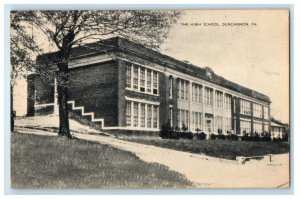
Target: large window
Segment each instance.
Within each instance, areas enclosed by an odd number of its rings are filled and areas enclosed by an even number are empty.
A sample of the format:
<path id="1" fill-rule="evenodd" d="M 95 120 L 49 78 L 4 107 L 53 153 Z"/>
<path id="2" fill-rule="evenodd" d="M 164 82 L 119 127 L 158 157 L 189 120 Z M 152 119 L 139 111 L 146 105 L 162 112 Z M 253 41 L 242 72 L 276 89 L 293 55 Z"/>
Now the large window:
<path id="1" fill-rule="evenodd" d="M 224 133 L 231 132 L 231 128 L 232 130 L 231 125 L 231 118 L 229 117 L 225 117 L 224 120 L 224 129 L 225 129 Z"/>
<path id="2" fill-rule="evenodd" d="M 171 77 L 169 77 L 169 98 L 173 98 L 173 78 Z"/>
<path id="3" fill-rule="evenodd" d="M 240 113 L 246 115 L 251 115 L 251 111 L 250 102 L 246 100 L 242 99 L 240 101 Z"/>
<path id="4" fill-rule="evenodd" d="M 262 105 L 256 104 L 258 103 L 253 103 L 253 116 L 256 117 L 262 118 Z"/>
<path id="5" fill-rule="evenodd" d="M 265 106 L 264 107 L 264 119 L 269 119 L 269 107 Z"/>
<path id="6" fill-rule="evenodd" d="M 178 109 L 178 125 L 176 125 L 180 128 L 184 127 L 182 126 L 188 127 L 189 123 L 189 112 L 188 110 Z"/>
<path id="7" fill-rule="evenodd" d="M 219 91 L 216 91 L 215 94 L 215 100 L 216 106 L 215 104 L 216 108 L 223 108 L 223 93 Z"/>
<path id="8" fill-rule="evenodd" d="M 215 116 L 215 124 L 214 122 L 215 126 L 215 132 L 218 132 L 218 130 L 221 130 L 223 134 L 222 127 L 222 116 Z"/>
<path id="9" fill-rule="evenodd" d="M 158 95 L 159 91 L 158 89 L 159 87 L 159 76 L 158 72 L 136 65 L 128 63 L 126 67 L 126 88 L 132 90 L 140 92 Z"/>
<path id="10" fill-rule="evenodd" d="M 145 68 L 140 67 L 140 90 L 141 92 L 145 92 L 146 91 L 145 88 Z"/>
<path id="11" fill-rule="evenodd" d="M 139 107 L 137 102 L 134 102 L 133 105 L 133 125 L 134 127 L 138 127 L 138 123 L 139 113 L 139 108 L 137 107 Z"/>
<path id="12" fill-rule="evenodd" d="M 243 133 L 250 133 L 251 131 L 251 121 L 243 120 L 241 120 L 240 123 L 240 131 Z"/>
<path id="13" fill-rule="evenodd" d="M 192 130 L 193 128 L 196 132 L 197 129 L 202 130 L 203 130 L 202 127 L 202 113 L 198 112 L 194 112 L 193 110 L 192 115 L 191 121 L 192 125 Z"/>
<path id="14" fill-rule="evenodd" d="M 173 124 L 173 108 L 169 108 L 169 119 L 170 125 L 172 128 Z"/>
<path id="15" fill-rule="evenodd" d="M 131 110 L 131 102 L 126 102 L 126 126 L 131 126 L 131 122 L 132 118 L 131 120 L 132 115 Z"/>
<path id="16" fill-rule="evenodd" d="M 146 112 L 146 104 L 142 103 L 140 105 L 140 127 L 145 127 L 145 120 L 146 114 L 145 116 Z"/>
<path id="17" fill-rule="evenodd" d="M 194 84 L 192 86 L 192 101 L 198 103 L 202 103 L 202 85 Z"/>
<path id="18" fill-rule="evenodd" d="M 155 105 L 143 103 L 138 102 L 126 101 L 126 126 L 132 127 L 147 128 L 153 128 L 157 129 L 159 126 L 159 109 L 158 105 Z"/>
<path id="19" fill-rule="evenodd" d="M 158 73 L 154 71 L 153 72 L 153 94 L 158 94 Z"/>
<path id="20" fill-rule="evenodd" d="M 204 94 L 205 101 L 205 105 L 210 106 L 212 106 L 213 102 L 213 89 L 211 88 L 205 87 L 205 96 Z"/>
<path id="21" fill-rule="evenodd" d="M 253 122 L 253 129 L 254 133 L 257 132 L 255 133 L 261 134 L 262 132 L 262 122 Z"/>
<path id="22" fill-rule="evenodd" d="M 133 88 L 134 90 L 138 90 L 139 79 L 138 70 L 138 66 L 134 65 L 133 70 Z"/>
<path id="23" fill-rule="evenodd" d="M 178 78 L 177 85 L 177 98 L 183 100 L 188 100 L 189 98 L 189 82 L 185 80 L 179 79 Z"/>
<path id="24" fill-rule="evenodd" d="M 132 77 L 131 73 L 132 75 L 132 65 L 131 64 L 127 64 L 126 69 L 126 86 L 127 88 L 131 88 Z"/>
<path id="25" fill-rule="evenodd" d="M 225 109 L 227 112 L 231 112 L 231 96 L 227 94 L 225 94 Z"/>

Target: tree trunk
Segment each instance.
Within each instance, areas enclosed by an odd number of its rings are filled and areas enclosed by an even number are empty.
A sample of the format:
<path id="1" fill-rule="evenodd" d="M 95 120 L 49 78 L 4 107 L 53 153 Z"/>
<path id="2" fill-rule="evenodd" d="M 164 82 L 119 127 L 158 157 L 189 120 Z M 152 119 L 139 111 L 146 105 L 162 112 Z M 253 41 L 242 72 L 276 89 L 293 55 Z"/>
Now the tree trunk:
<path id="1" fill-rule="evenodd" d="M 11 84 L 10 89 L 10 101 L 11 105 L 10 103 L 11 107 L 10 105 L 11 113 L 11 119 L 10 130 L 13 131 L 14 131 L 14 126 L 15 114 L 13 108 L 14 108 L 13 103 L 13 87 Z"/>
<path id="2" fill-rule="evenodd" d="M 58 79 L 60 79 L 57 85 L 58 98 L 59 110 L 59 130 L 58 134 L 61 136 L 65 136 L 71 139 L 72 137 L 72 135 L 70 133 L 69 124 L 69 120 L 67 98 L 67 91 L 68 93 L 67 84 L 68 79 L 67 75 L 68 65 L 67 63 L 61 63 L 63 64 L 59 64 L 59 75 Z"/>

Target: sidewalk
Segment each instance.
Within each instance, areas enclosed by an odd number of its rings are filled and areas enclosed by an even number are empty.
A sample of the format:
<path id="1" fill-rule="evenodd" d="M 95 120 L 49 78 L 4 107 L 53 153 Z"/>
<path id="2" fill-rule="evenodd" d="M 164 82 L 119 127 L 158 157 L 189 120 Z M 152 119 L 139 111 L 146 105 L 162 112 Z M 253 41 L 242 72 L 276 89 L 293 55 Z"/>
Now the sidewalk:
<path id="1" fill-rule="evenodd" d="M 242 165 L 237 163 L 236 161 L 220 159 L 202 155 L 195 154 L 168 149 L 121 140 L 116 138 L 105 136 L 77 133 L 73 133 L 74 136 L 80 139 L 96 142 L 134 153 L 141 159 L 147 162 L 155 162 L 166 166 L 173 170 L 183 174 L 191 181 L 195 183 L 197 187 L 202 188 L 273 188 L 278 187 L 283 188 L 289 186 L 289 154 L 275 155 L 273 162 L 255 161 L 251 161 Z M 39 130 L 24 128 L 20 127 L 16 127 L 16 130 L 21 133 L 26 133 L 50 136 L 57 136 L 56 133 Z"/>

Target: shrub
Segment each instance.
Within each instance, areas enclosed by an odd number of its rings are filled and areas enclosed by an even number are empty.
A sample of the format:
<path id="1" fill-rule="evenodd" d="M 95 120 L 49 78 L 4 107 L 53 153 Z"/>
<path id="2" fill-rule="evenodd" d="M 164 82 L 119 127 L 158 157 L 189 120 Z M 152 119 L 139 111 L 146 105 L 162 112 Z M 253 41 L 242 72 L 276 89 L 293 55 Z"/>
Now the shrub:
<path id="1" fill-rule="evenodd" d="M 223 134 L 219 134 L 215 136 L 218 138 L 216 139 L 221 140 L 225 140 L 226 136 Z"/>
<path id="2" fill-rule="evenodd" d="M 246 132 L 241 138 L 242 141 L 249 141 L 250 139 L 250 137 Z"/>
<path id="3" fill-rule="evenodd" d="M 211 140 L 214 140 L 218 137 L 214 134 L 211 134 L 210 137 Z"/>
<path id="4" fill-rule="evenodd" d="M 195 138 L 198 140 L 205 140 L 207 136 L 204 132 L 200 132 L 202 133 L 197 133 L 195 134 Z"/>
<path id="5" fill-rule="evenodd" d="M 183 139 L 193 139 L 194 137 L 193 133 L 189 131 L 185 131 L 187 132 L 179 132 L 179 137 Z"/>
<path id="6" fill-rule="evenodd" d="M 163 125 L 162 123 L 161 129 L 159 135 L 160 137 L 165 138 L 169 138 L 173 132 L 173 130 L 171 126 L 169 120 L 166 125 L 165 122 Z"/>
<path id="7" fill-rule="evenodd" d="M 263 134 L 263 136 L 261 137 L 261 141 L 267 142 L 271 141 L 271 135 L 268 133 L 267 133 Z"/>
<path id="8" fill-rule="evenodd" d="M 238 136 L 235 134 L 230 134 L 226 136 L 227 140 L 231 140 L 236 141 L 238 140 Z"/>

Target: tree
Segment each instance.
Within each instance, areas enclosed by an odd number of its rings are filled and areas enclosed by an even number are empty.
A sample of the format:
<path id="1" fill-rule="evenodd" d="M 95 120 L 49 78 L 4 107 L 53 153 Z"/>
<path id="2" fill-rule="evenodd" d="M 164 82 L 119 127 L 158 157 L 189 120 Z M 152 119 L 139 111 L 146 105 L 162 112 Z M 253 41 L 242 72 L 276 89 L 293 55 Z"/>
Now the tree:
<path id="1" fill-rule="evenodd" d="M 40 53 L 41 51 L 38 46 L 35 42 L 30 34 L 25 30 L 28 30 L 30 25 L 30 18 L 31 14 L 28 12 L 21 12 L 11 11 L 11 22 L 10 37 L 11 35 L 10 43 L 11 41 L 10 49 L 11 55 L 10 59 L 11 63 L 11 82 L 10 86 L 11 116 L 11 131 L 15 130 L 14 129 L 14 116 L 13 95 L 13 91 L 15 83 L 17 78 L 25 76 L 28 71 L 34 71 L 34 62 L 32 54 L 36 53 Z"/>
<path id="2" fill-rule="evenodd" d="M 166 37 L 170 28 L 177 20 L 181 16 L 181 11 L 171 10 L 113 10 L 93 11 L 74 10 L 70 11 L 41 11 L 31 12 L 32 21 L 38 29 L 40 29 L 48 39 L 57 49 L 56 57 L 51 61 L 56 63 L 57 67 L 57 83 L 59 111 L 59 135 L 72 138 L 69 128 L 67 99 L 68 71 L 68 65 L 72 50 L 72 48 L 96 40 L 100 40 L 107 37 L 116 36 L 120 36 L 143 44 L 148 47 L 157 49 Z"/>

